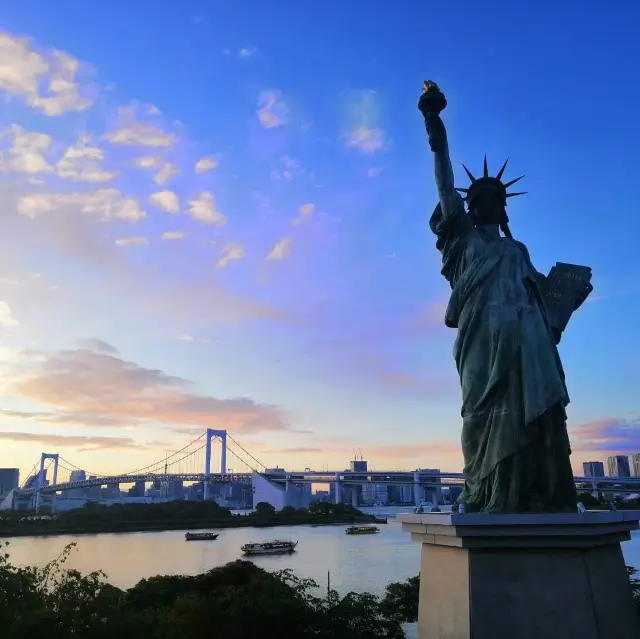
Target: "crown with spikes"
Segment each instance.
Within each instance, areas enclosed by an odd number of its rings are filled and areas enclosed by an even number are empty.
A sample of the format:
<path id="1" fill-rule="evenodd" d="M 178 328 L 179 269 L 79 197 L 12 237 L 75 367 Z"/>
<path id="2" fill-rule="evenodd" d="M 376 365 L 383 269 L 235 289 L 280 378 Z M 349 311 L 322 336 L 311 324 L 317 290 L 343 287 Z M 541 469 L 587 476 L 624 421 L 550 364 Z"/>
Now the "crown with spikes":
<path id="1" fill-rule="evenodd" d="M 502 183 L 501 179 L 509 160 L 507 159 L 498 173 L 495 177 L 489 177 L 487 158 L 485 154 L 484 163 L 483 177 L 479 178 L 475 178 L 468 168 L 463 163 L 463 167 L 472 183 L 469 188 L 460 188 L 456 187 L 456 190 L 465 194 L 464 199 L 471 209 L 473 200 L 481 194 L 485 194 L 489 192 L 497 193 L 505 199 L 525 194 L 526 192 L 507 193 L 508 188 L 523 178 L 523 175 L 505 184 Z"/>

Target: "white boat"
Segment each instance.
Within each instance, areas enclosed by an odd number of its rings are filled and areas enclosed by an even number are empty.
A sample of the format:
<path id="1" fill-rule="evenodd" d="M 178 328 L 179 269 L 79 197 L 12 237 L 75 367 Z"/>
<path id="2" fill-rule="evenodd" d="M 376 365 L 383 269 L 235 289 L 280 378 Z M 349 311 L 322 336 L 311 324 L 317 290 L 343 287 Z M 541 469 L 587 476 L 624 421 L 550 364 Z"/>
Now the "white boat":
<path id="1" fill-rule="evenodd" d="M 273 540 L 257 543 L 252 543 L 246 544 L 241 547 L 241 551 L 246 555 L 279 554 L 291 553 L 294 552 L 298 542 L 279 540 Z"/>

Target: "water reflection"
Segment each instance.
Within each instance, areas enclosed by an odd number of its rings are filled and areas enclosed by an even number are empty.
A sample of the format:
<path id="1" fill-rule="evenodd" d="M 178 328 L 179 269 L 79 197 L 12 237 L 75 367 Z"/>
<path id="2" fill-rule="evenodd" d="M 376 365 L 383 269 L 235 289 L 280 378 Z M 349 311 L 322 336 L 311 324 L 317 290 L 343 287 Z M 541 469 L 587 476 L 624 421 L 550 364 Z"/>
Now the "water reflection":
<path id="1" fill-rule="evenodd" d="M 13 563 L 41 565 L 51 560 L 70 542 L 77 542 L 77 548 L 68 560 L 68 566 L 84 572 L 103 569 L 112 584 L 124 588 L 130 587 L 143 578 L 159 574 L 197 574 L 242 557 L 240 546 L 245 543 L 277 538 L 299 540 L 298 551 L 290 555 L 253 557 L 254 562 L 267 570 L 291 568 L 298 576 L 314 578 L 322 589 L 326 588 L 327 572 L 331 572 L 331 586 L 340 592 L 365 591 L 382 594 L 387 583 L 407 579 L 419 571 L 420 544 L 413 543 L 398 523 L 390 519 L 388 525 L 380 525 L 380 534 L 367 536 L 349 536 L 344 533 L 345 526 L 298 526 L 254 529 L 246 528 L 221 530 L 217 541 L 185 542 L 183 531 L 18 538 L 11 539 L 9 549 Z M 623 550 L 627 563 L 640 568 L 640 533 L 633 533 L 632 540 L 623 544 Z"/>

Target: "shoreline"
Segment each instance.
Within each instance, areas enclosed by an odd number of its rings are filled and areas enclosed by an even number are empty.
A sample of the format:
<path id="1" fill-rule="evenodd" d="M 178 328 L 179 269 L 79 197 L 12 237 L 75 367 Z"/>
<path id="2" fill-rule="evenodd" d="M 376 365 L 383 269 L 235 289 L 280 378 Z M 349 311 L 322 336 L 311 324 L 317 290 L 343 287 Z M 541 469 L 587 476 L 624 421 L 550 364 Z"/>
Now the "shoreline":
<path id="1" fill-rule="evenodd" d="M 0 539 L 7 539 L 19 537 L 33 537 L 75 535 L 110 534 L 140 532 L 156 532 L 190 530 L 245 528 L 264 528 L 305 525 L 312 526 L 345 525 L 359 523 L 373 523 L 375 517 L 367 515 L 360 516 L 308 517 L 296 517 L 260 519 L 249 515 L 237 515 L 230 519 L 209 519 L 174 521 L 142 522 L 118 522 L 111 525 L 107 522 L 98 522 L 94 525 L 90 525 L 86 522 L 62 525 L 51 522 L 32 522 L 5 527 L 0 525 Z"/>

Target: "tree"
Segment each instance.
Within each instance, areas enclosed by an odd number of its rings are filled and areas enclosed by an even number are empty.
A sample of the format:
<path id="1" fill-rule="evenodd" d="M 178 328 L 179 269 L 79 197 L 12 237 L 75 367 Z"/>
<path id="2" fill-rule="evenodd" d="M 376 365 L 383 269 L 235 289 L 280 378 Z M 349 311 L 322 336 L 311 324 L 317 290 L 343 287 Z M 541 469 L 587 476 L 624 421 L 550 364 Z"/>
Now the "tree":
<path id="1" fill-rule="evenodd" d="M 270 517 L 274 515 L 276 511 L 274 506 L 272 504 L 265 502 L 259 502 L 255 507 L 255 512 L 257 516 L 264 517 Z"/>
<path id="2" fill-rule="evenodd" d="M 388 615 L 395 617 L 403 623 L 412 623 L 417 622 L 418 614 L 420 575 L 410 578 L 404 582 L 397 582 L 391 583 L 386 586 L 386 590 L 382 605 Z"/>

